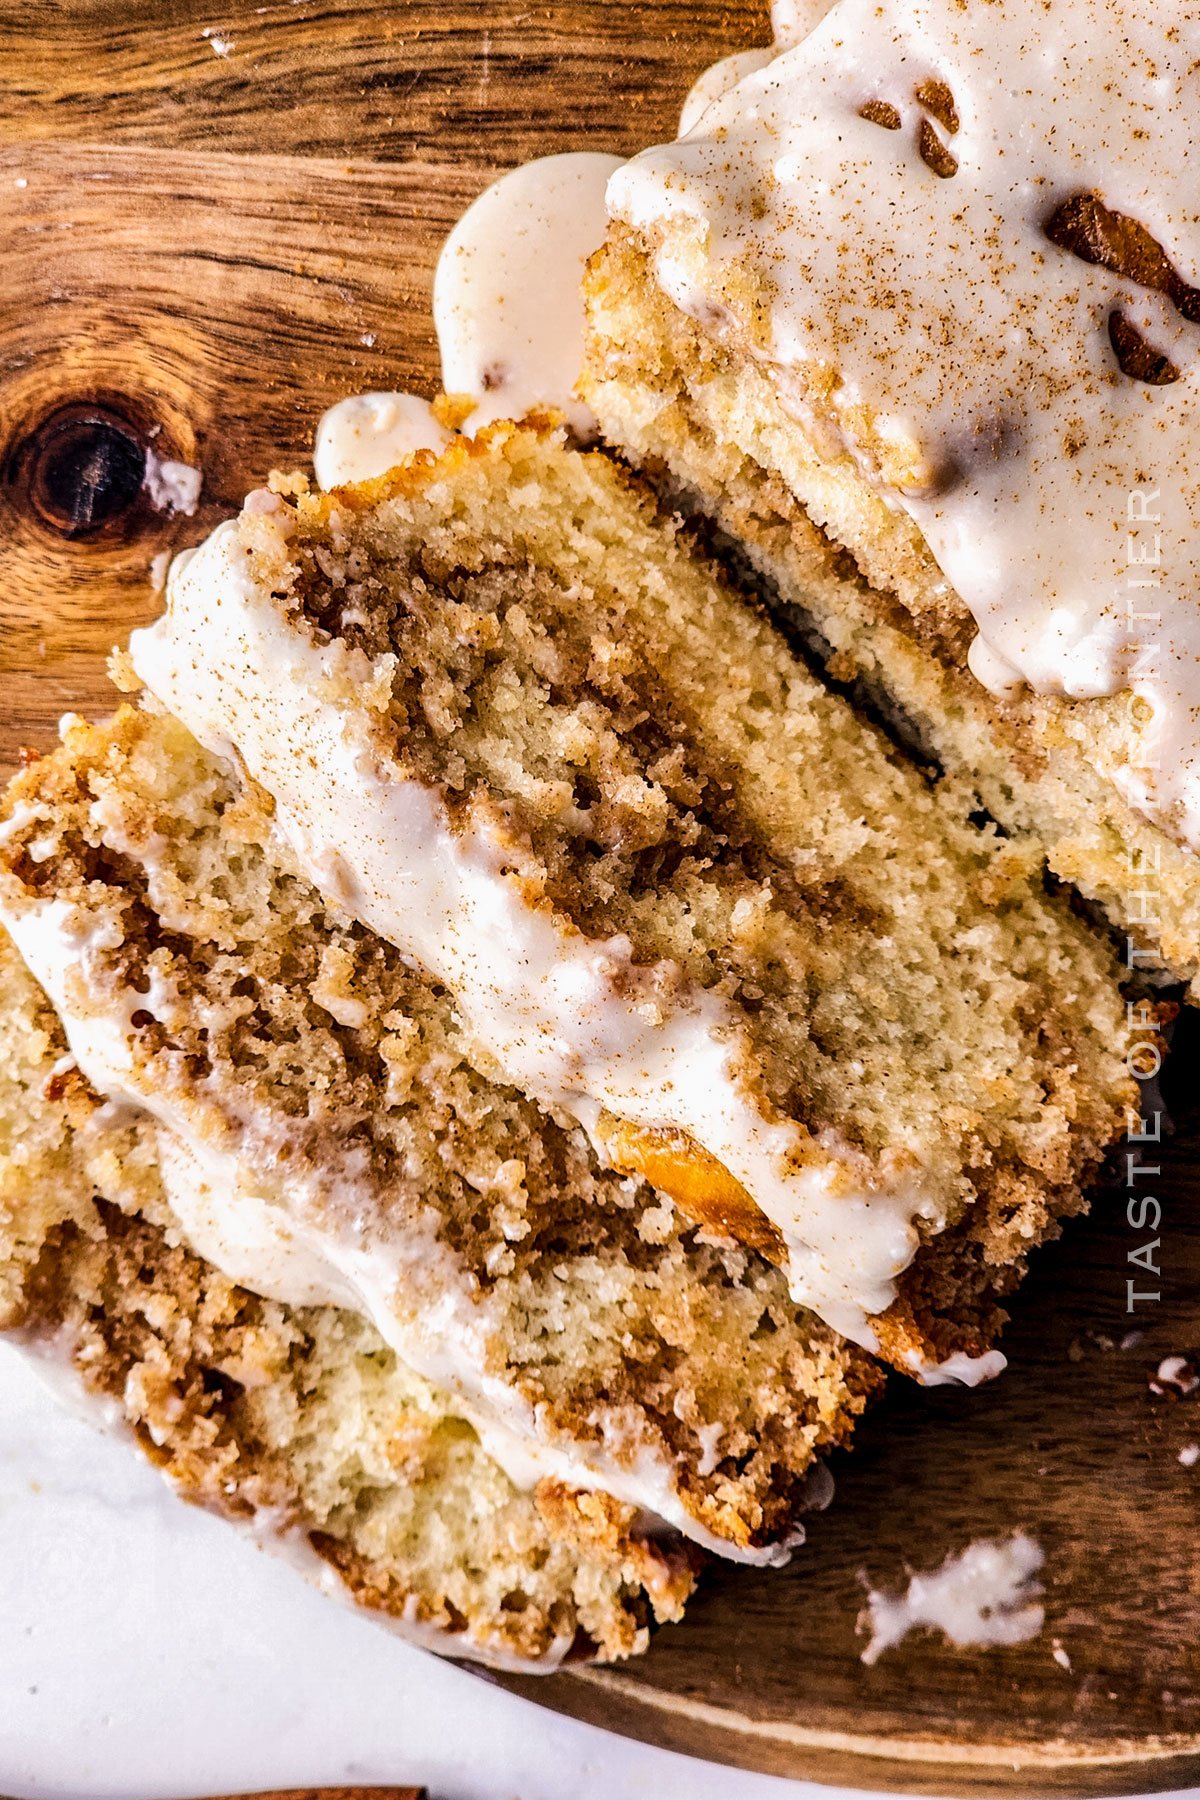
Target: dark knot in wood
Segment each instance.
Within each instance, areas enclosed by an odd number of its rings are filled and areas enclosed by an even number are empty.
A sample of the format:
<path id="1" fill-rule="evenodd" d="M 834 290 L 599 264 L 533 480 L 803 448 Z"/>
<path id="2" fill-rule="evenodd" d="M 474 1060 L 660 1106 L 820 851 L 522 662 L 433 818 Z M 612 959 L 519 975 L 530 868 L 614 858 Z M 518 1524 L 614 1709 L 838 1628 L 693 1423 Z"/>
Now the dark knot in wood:
<path id="1" fill-rule="evenodd" d="M 18 502 L 29 506 L 42 524 L 65 538 L 93 537 L 119 522 L 135 504 L 144 482 L 146 449 L 136 429 L 110 407 L 80 403 L 57 408 L 22 439 L 9 459 L 8 480 L 17 490 Z"/>

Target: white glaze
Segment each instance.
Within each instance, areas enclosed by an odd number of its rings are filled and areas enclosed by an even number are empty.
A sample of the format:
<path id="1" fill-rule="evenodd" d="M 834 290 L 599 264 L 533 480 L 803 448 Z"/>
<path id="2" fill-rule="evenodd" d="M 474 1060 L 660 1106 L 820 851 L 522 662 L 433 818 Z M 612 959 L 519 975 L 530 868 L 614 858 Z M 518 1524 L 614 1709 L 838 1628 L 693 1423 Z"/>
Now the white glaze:
<path id="1" fill-rule="evenodd" d="M 967 664 L 974 677 L 997 698 L 1007 698 L 1019 693 L 1025 684 L 1019 670 L 1011 664 L 981 635 L 977 635 L 968 647 Z"/>
<path id="2" fill-rule="evenodd" d="M 1161 1361 L 1156 1372 L 1156 1381 L 1177 1394 L 1185 1397 L 1195 1392 L 1200 1385 L 1200 1377 L 1196 1373 L 1190 1357 L 1178 1354 L 1172 1354 Z"/>
<path id="3" fill-rule="evenodd" d="M 182 1119 L 167 1113 L 178 1130 L 161 1124 L 156 1134 L 158 1166 L 167 1200 L 191 1248 L 235 1283 L 290 1307 L 331 1306 L 360 1311 L 362 1302 L 354 1287 L 332 1268 L 328 1257 L 295 1230 L 288 1211 L 274 1200 L 266 1183 L 254 1183 L 251 1170 L 228 1153 L 216 1149 L 190 1130 L 184 1136 Z M 72 1015 L 73 1039 L 88 1060 L 86 1071 L 106 1077 L 100 1091 L 145 1105 L 140 1082 L 133 1081 L 132 1068 L 99 1062 L 88 1040 L 93 1023 Z"/>
<path id="4" fill-rule="evenodd" d="M 832 0 L 771 0 L 770 15 L 773 40 L 779 50 L 790 48 L 802 41 L 816 27 L 831 8 Z"/>
<path id="5" fill-rule="evenodd" d="M 457 222 L 440 253 L 434 280 L 433 307 L 442 361 L 442 382 L 446 393 L 469 396 L 477 403 L 463 427 L 468 433 L 499 418 L 519 418 L 539 406 L 559 409 L 581 436 L 594 432 L 594 418 L 574 394 L 583 359 L 584 309 L 580 291 L 584 262 L 603 242 L 606 225 L 604 186 L 622 159 L 592 151 L 542 158 L 515 168 L 487 189 Z"/>
<path id="6" fill-rule="evenodd" d="M 497 828 L 461 821 L 452 831 L 440 795 L 384 761 L 371 738 L 367 710 L 344 697 L 367 685 L 371 665 L 336 641 L 320 649 L 290 625 L 255 583 L 235 524 L 221 526 L 169 586 L 167 616 L 131 639 L 132 661 L 142 681 L 213 753 L 237 756 L 277 800 L 277 822 L 313 884 L 451 988 L 475 1035 L 523 1090 L 595 1130 L 600 1107 L 636 1124 L 678 1127 L 714 1155 L 751 1195 L 784 1236 L 792 1293 L 835 1328 L 870 1349 L 877 1345 L 870 1317 L 885 1311 L 918 1247 L 917 1218 L 938 1229 L 946 1217 L 940 1183 L 915 1159 L 901 1169 L 873 1161 L 829 1132 L 813 1134 L 771 1114 L 735 1066 L 755 1067 L 738 1014 L 728 1003 L 659 969 L 636 967 L 627 939 L 589 940 L 558 914 L 530 907 L 506 869 L 507 848 Z"/>
<path id="7" fill-rule="evenodd" d="M 151 505 L 156 511 L 174 515 L 194 516 L 198 506 L 203 479 L 201 470 L 182 462 L 159 458 L 152 447 L 146 447 L 143 485 Z"/>
<path id="8" fill-rule="evenodd" d="M 1200 849 L 1200 383 L 1200 324 L 1186 322 L 1167 299 L 1049 242 L 1043 224 L 1070 194 L 1091 191 L 1151 232 L 1185 282 L 1200 283 L 1200 216 L 1192 176 L 1200 10 L 1137 0 L 1048 8 L 1038 0 L 961 7 L 955 0 L 842 0 L 803 41 L 714 105 L 688 141 L 646 152 L 613 176 L 610 209 L 664 245 L 657 277 L 676 303 L 740 336 L 732 274 L 748 267 L 772 296 L 756 354 L 777 373 L 782 402 L 914 518 L 943 572 L 973 613 L 991 656 L 976 650 L 971 667 L 1074 699 L 1130 691 L 1131 740 L 1111 774 L 1130 801 L 1192 846 Z M 1182 370 L 1174 384 L 1155 387 L 1121 373 L 1108 335 L 1117 308 Z M 953 178 L 939 178 L 918 154 L 918 126 L 935 127 L 914 93 L 930 77 L 949 84 L 961 122 L 957 132 L 935 131 L 959 163 Z M 871 98 L 899 108 L 903 128 L 889 131 L 858 114 Z M 806 377 L 832 370 L 837 386 L 824 397 Z"/>
<path id="9" fill-rule="evenodd" d="M 422 450 L 440 451 L 450 443 L 452 435 L 437 419 L 428 400 L 403 392 L 371 392 L 347 397 L 326 410 L 317 427 L 313 461 L 318 485 L 325 490 L 378 477 Z"/>
<path id="10" fill-rule="evenodd" d="M 595 419 L 574 393 L 583 358 L 584 314 L 580 288 L 584 263 L 603 241 L 606 224 L 604 189 L 620 158 L 584 151 L 551 156 L 518 166 L 489 187 L 465 212 L 445 241 L 435 272 L 433 308 L 441 355 L 443 391 L 475 402 L 461 427 L 468 434 L 499 418 L 518 418 L 539 407 L 561 411 L 579 437 L 594 434 Z M 426 399 L 407 392 L 373 392 L 344 398 L 323 415 L 316 433 L 313 466 L 323 490 L 378 477 L 422 449 L 441 450 L 452 439 Z"/>
<path id="11" fill-rule="evenodd" d="M 91 1087 L 111 1101 L 140 1109 L 158 1122 L 169 1199 L 194 1247 L 232 1280 L 290 1305 L 329 1304 L 361 1312 L 409 1368 L 448 1392 L 517 1486 L 548 1475 L 574 1488 L 599 1488 L 654 1515 L 718 1555 L 767 1566 L 788 1560 L 788 1545 L 743 1551 L 712 1535 L 692 1517 L 679 1496 L 674 1465 L 650 1446 L 635 1443 L 637 1423 L 615 1405 L 594 1419 L 598 1439 L 570 1438 L 492 1367 L 490 1312 L 437 1236 L 432 1208 L 423 1220 L 407 1216 L 391 1231 L 379 1225 L 378 1193 L 352 1167 L 300 1167 L 286 1155 L 292 1125 L 286 1118 L 239 1114 L 240 1090 L 209 1083 L 168 1091 L 138 1054 L 131 1015 L 144 1010 L 170 1027 L 173 1012 L 188 1007 L 152 975 L 148 993 L 117 988 L 99 967 L 104 952 L 114 946 L 115 929 L 58 899 L 0 908 L 3 923 L 59 1016 L 72 1055 Z"/>
<path id="12" fill-rule="evenodd" d="M 1038 1636 L 1046 1620 L 1037 1575 L 1045 1560 L 1040 1546 L 1023 1532 L 1006 1539 L 979 1539 L 929 1574 L 913 1574 L 906 1590 L 898 1595 L 869 1590 L 866 1617 L 872 1636 L 860 1659 L 869 1666 L 918 1626 L 939 1630 L 959 1648 L 1013 1645 Z"/>
<path id="13" fill-rule="evenodd" d="M 774 54 L 773 48 L 765 47 L 736 52 L 716 62 L 701 73 L 684 99 L 679 118 L 679 136 L 685 136 L 697 125 L 710 105 L 722 97 L 746 76 L 766 66 Z"/>
<path id="14" fill-rule="evenodd" d="M 1007 1368 L 1007 1359 L 1001 1351 L 993 1349 L 977 1356 L 971 1356 L 964 1352 L 956 1352 L 938 1363 L 926 1363 L 915 1350 L 908 1353 L 906 1361 L 920 1383 L 928 1387 L 951 1385 L 974 1387 L 993 1380 Z"/>
<path id="15" fill-rule="evenodd" d="M 747 76 L 764 68 L 776 54 L 802 41 L 830 10 L 833 0 L 772 0 L 770 8 L 772 44 L 734 52 L 706 68 L 694 82 L 681 107 L 678 132 L 680 138 L 687 136 L 699 123 L 710 105 L 721 98 Z"/>

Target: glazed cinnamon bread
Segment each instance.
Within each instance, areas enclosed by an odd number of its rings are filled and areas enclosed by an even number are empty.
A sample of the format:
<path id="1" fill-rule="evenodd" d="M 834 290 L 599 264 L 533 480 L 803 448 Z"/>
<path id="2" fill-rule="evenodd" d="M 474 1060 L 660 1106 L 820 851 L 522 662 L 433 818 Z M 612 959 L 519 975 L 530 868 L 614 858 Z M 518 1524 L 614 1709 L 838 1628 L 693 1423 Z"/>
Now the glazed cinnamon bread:
<path id="1" fill-rule="evenodd" d="M 499 427 L 363 485 L 320 496 L 291 481 L 251 496 L 240 519 L 221 527 L 171 583 L 166 617 L 131 645 L 136 674 L 213 749 L 231 749 L 276 800 L 276 823 L 315 888 L 446 985 L 466 1028 L 516 1087 L 583 1125 L 610 1165 L 642 1173 L 689 1214 L 786 1265 L 793 1295 L 845 1334 L 926 1378 L 977 1377 L 996 1368 L 986 1351 L 1027 1250 L 1073 1210 L 1131 1101 L 1125 1009 L 1110 951 L 1042 887 L 1028 857 L 930 786 L 813 676 L 779 633 L 716 574 L 639 487 L 604 455 L 568 449 L 554 429 Z"/>
<path id="2" fill-rule="evenodd" d="M 60 1024 L 6 937 L 0 932 L 0 1325 L 40 1358 L 70 1364 L 79 1382 L 129 1428 L 182 1495 L 252 1530 L 324 1586 L 352 1598 L 402 1634 L 441 1652 L 509 1666 L 552 1669 L 566 1656 L 622 1657 L 644 1648 L 652 1619 L 677 1619 L 696 1578 L 696 1553 L 647 1538 L 633 1510 L 600 1493 L 579 1493 L 548 1480 L 525 1492 L 488 1454 L 452 1396 L 411 1373 L 360 1315 L 338 1308 L 284 1306 L 238 1287 L 189 1249 L 160 1179 L 158 1135 L 146 1118 L 118 1112 L 89 1088 L 68 1049 Z"/>
<path id="3" fill-rule="evenodd" d="M 1049 11 L 1032 0 L 966 10 L 951 0 L 842 0 L 803 42 L 718 100 L 687 138 L 636 157 L 609 185 L 610 237 L 586 281 L 591 329 L 583 391 L 609 441 L 738 542 L 842 678 L 862 680 L 921 748 L 970 789 L 999 823 L 1109 914 L 1124 940 L 1126 966 L 1191 980 L 1200 966 L 1200 687 L 1200 469 L 1193 423 L 1200 383 L 1200 235 L 1191 182 L 1198 19 L 1139 0 Z"/>
<path id="4" fill-rule="evenodd" d="M 580 1130 L 563 1128 L 488 1071 L 445 992 L 313 889 L 278 836 L 267 796 L 203 751 L 176 721 L 125 708 L 109 727 L 68 723 L 63 746 L 13 784 L 0 849 L 0 913 L 54 1003 L 81 1069 L 109 1100 L 145 1109 L 164 1129 L 158 1160 L 169 1197 L 193 1248 L 247 1287 L 294 1306 L 322 1303 L 363 1313 L 398 1355 L 437 1387 L 450 1389 L 488 1447 L 519 1477 L 604 1489 L 726 1555 L 773 1562 L 799 1538 L 813 1459 L 845 1436 L 879 1379 L 864 1357 L 794 1306 L 779 1273 L 755 1254 L 694 1229 L 643 1182 L 603 1171 Z"/>

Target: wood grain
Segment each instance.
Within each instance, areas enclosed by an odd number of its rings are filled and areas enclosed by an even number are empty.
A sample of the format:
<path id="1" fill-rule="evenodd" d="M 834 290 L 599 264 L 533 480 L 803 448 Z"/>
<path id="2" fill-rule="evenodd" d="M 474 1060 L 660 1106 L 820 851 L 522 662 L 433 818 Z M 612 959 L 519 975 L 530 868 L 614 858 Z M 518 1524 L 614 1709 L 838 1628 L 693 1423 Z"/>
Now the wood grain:
<path id="1" fill-rule="evenodd" d="M 683 90 L 714 57 L 767 36 L 761 8 L 703 0 L 589 0 L 550 6 L 475 0 L 293 0 L 196 8 L 191 0 L 0 0 L 0 574 L 0 765 L 24 744 L 46 745 L 61 710 L 106 708 L 105 652 L 157 608 L 148 569 L 159 552 L 196 539 L 274 465 L 305 464 L 318 412 L 345 391 L 437 381 L 428 287 L 448 224 L 497 171 L 532 155 L 579 147 L 628 151 L 671 130 Z M 1107 1794 L 1200 1780 L 1200 1632 L 1197 1628 L 1200 1469 L 1184 1469 L 1177 1453 L 1200 1436 L 1200 1403 L 1155 1399 L 1146 1380 L 1162 1356 L 1200 1344 L 1200 1119 L 1192 1098 L 1199 1026 L 1189 1019 L 1174 1076 L 1185 1128 L 1165 1155 L 1162 1300 L 1143 1321 L 1124 1314 L 1131 1235 L 1119 1193 L 1045 1256 L 1014 1307 L 1010 1376 L 979 1394 L 923 1393 L 899 1383 L 838 1473 L 838 1498 L 786 1572 L 717 1571 L 683 1626 L 660 1632 L 647 1658 L 618 1671 L 583 1670 L 508 1684 L 548 1705 L 685 1750 L 775 1772 L 935 1792 Z M 1041 1638 L 1007 1651 L 961 1652 L 928 1637 L 862 1666 L 862 1579 L 893 1586 L 972 1539 L 1022 1526 L 1045 1546 L 1048 1624 Z M 203 502 L 194 520 L 159 515 L 120 476 L 149 447 L 203 469 Z M 81 507 L 56 510 L 60 475 L 72 455 Z M 1133 1322 L 1147 1325 L 1139 1345 L 1115 1349 Z"/>
<path id="2" fill-rule="evenodd" d="M 335 397 L 364 388 L 435 384 L 437 360 L 428 300 L 435 258 L 450 223 L 499 170 L 538 154 L 583 147 L 628 151 L 671 129 L 682 90 L 711 57 L 766 35 L 761 12 L 702 0 L 554 5 L 306 0 L 207 9 L 168 0 L 111 3 L 0 4 L 0 264 L 6 302 L 0 314 L 0 693 L 0 772 L 11 767 L 21 746 L 45 747 L 63 709 L 97 710 L 109 703 L 103 663 L 113 644 L 158 609 L 148 575 L 157 554 L 195 540 L 276 464 L 307 465 L 315 419 Z M 136 443 L 203 469 L 203 504 L 195 520 L 158 516 L 143 497 L 97 532 L 66 539 L 32 505 L 28 485 L 29 446 L 65 408 L 99 406 L 126 423 Z"/>
<path id="3" fill-rule="evenodd" d="M 271 4 L 195 5 L 189 0 L 30 0 L 0 6 L 6 54 L 0 73 L 0 139 L 205 149 L 361 159 L 489 173 L 532 155 L 577 149 L 639 147 L 670 130 L 689 80 L 716 57 L 767 39 L 766 7 L 707 0 L 588 0 L 546 5 L 514 0 L 275 0 Z"/>
<path id="4" fill-rule="evenodd" d="M 835 1502 L 810 1523 L 808 1542 L 785 1571 L 714 1570 L 680 1628 L 660 1631 L 647 1657 L 617 1670 L 573 1670 L 541 1688 L 535 1678 L 504 1678 L 506 1685 L 598 1724 L 741 1766 L 841 1784 L 935 1794 L 1104 1795 L 1200 1785 L 1200 1466 L 1181 1466 L 1178 1452 L 1200 1442 L 1200 1394 L 1155 1396 L 1149 1385 L 1163 1357 L 1200 1347 L 1200 1015 L 1188 1013 L 1179 1037 L 1167 1096 L 1181 1128 L 1135 1191 L 1162 1200 L 1159 1232 L 1130 1229 L 1125 1188 L 1097 1195 L 1093 1218 L 1076 1222 L 1060 1243 L 1038 1253 L 1031 1278 L 1012 1302 L 1005 1376 L 980 1391 L 922 1390 L 898 1381 L 835 1469 Z M 862 1664 L 864 1584 L 902 1590 L 910 1568 L 928 1571 L 976 1537 L 1005 1535 L 1027 1530 L 1044 1548 L 1045 1630 L 1029 1643 L 1005 1649 L 961 1650 L 921 1632 L 868 1668 Z M 1160 1236 L 1160 1301 L 1127 1312 L 1128 1253 Z"/>
<path id="5" fill-rule="evenodd" d="M 91 150 L 41 143 L 0 152 L 0 256 L 14 294 L 35 295 L 34 305 L 5 307 L 0 334 L 0 532 L 5 577 L 0 662 L 7 702 L 0 738 L 0 755 L 9 760 L 19 743 L 44 744 L 63 705 L 105 706 L 104 658 L 116 640 L 158 610 L 148 573 L 157 553 L 197 539 L 277 462 L 307 464 L 314 420 L 331 399 L 363 387 L 429 382 L 435 351 L 426 298 L 437 244 L 472 192 L 461 171 L 446 171 L 435 188 L 420 171 L 190 150 L 152 157 L 132 148 Z M 44 525 L 20 476 L 21 448 L 64 406 L 100 402 L 124 419 L 140 442 L 204 471 L 203 503 L 195 520 L 155 514 L 144 494 L 109 530 L 69 540 Z"/>

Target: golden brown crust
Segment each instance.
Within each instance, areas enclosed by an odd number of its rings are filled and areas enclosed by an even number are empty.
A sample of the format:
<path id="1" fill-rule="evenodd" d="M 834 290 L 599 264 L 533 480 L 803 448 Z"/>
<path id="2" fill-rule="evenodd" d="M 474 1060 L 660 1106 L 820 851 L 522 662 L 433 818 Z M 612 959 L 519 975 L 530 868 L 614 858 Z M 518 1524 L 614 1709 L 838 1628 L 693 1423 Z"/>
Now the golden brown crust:
<path id="1" fill-rule="evenodd" d="M 287 567 L 271 567 L 272 591 L 287 587 L 291 615 L 368 656 L 380 758 L 443 795 L 452 820 L 501 834 L 520 891 L 589 937 L 627 936 L 636 964 L 662 970 L 667 998 L 689 981 L 727 1000 L 747 1030 L 746 1074 L 769 1112 L 874 1157 L 942 1156 L 952 1230 L 920 1256 L 942 1270 L 940 1310 L 929 1278 L 909 1277 L 886 1328 L 900 1361 L 977 1344 L 994 1326 L 1008 1258 L 1021 1265 L 1006 1223 L 1016 1193 L 1033 1242 L 1072 1212 L 1134 1094 L 1121 1064 L 1125 1028 L 1112 955 L 1042 892 L 1034 861 L 970 822 L 970 806 L 934 793 L 814 680 L 764 620 L 727 590 L 602 455 L 564 452 L 551 431 L 506 427 L 355 491 L 300 499 L 287 532 Z M 778 1257 L 780 1237 L 726 1171 L 679 1136 L 620 1121 L 609 1133 L 616 1165 L 645 1172 L 688 1213 Z M 643 332 L 629 352 L 637 378 L 670 382 L 670 344 Z M 606 340 L 596 352 L 605 381 L 632 406 L 623 355 Z M 721 357 L 694 327 L 678 326 L 713 379 Z M 832 553 L 812 527 L 798 554 L 825 568 Z M 933 636 L 962 627 L 931 608 L 921 627 Z"/>
<path id="2" fill-rule="evenodd" d="M 653 1541 L 639 1525 L 638 1510 L 599 1490 L 579 1490 L 548 1478 L 538 1483 L 535 1493 L 537 1508 L 556 1538 L 575 1544 L 620 1572 L 625 1580 L 643 1587 L 653 1600 L 655 1615 L 661 1622 L 679 1619 L 706 1560 L 696 1546 L 681 1541 L 672 1546 Z"/>
<path id="3" fill-rule="evenodd" d="M 613 441 L 716 519 L 836 658 L 843 677 L 851 667 L 946 769 L 967 782 L 1005 829 L 1040 848 L 1053 871 L 1100 905 L 1138 948 L 1141 968 L 1154 950 L 1178 978 L 1191 980 L 1200 966 L 1200 861 L 1123 801 L 1108 775 L 1122 744 L 1121 714 L 1107 701 L 1064 701 L 1054 696 L 993 697 L 969 674 L 966 657 L 976 626 L 962 600 L 944 581 L 911 520 L 866 494 L 848 462 L 825 463 L 762 374 L 671 306 L 654 283 L 644 244 L 625 227 L 617 227 L 592 264 L 589 286 L 592 328 L 584 387 Z M 836 521 L 846 548 L 817 530 L 805 508 Z"/>
<path id="4" fill-rule="evenodd" d="M 514 1489 L 446 1398 L 404 1370 L 363 1321 L 328 1308 L 292 1309 L 261 1299 L 225 1279 L 181 1243 L 158 1182 L 154 1134 L 144 1123 L 108 1122 L 98 1098 L 63 1060 L 65 1046 L 49 1008 L 0 933 L 0 1270 L 10 1283 L 3 1325 L 40 1353 L 72 1361 L 81 1383 L 117 1410 L 148 1455 L 187 1499 L 274 1538 L 308 1545 L 337 1571 L 355 1600 L 403 1623 L 448 1635 L 445 1649 L 534 1661 L 563 1653 L 620 1657 L 643 1649 L 653 1620 L 679 1617 L 702 1558 L 642 1539 L 617 1503 L 573 1517 L 569 1492 L 547 1507 Z"/>
<path id="5" fill-rule="evenodd" d="M 786 1252 L 779 1232 L 764 1215 L 743 1186 L 721 1164 L 683 1131 L 641 1126 L 601 1110 L 594 1137 L 609 1164 L 618 1171 L 639 1176 L 670 1196 L 685 1216 L 722 1235 L 728 1235 L 782 1264 Z"/>
<path id="6" fill-rule="evenodd" d="M 336 1238 L 344 1212 L 366 1204 L 360 1185 L 339 1179 L 348 1157 L 369 1183 L 369 1210 L 403 1267 L 415 1244 L 421 1266 L 435 1268 L 442 1302 L 459 1292 L 486 1366 L 572 1455 L 592 1452 L 610 1420 L 630 1458 L 659 1461 L 697 1524 L 744 1549 L 788 1535 L 813 1455 L 845 1437 L 875 1384 L 864 1359 L 789 1302 L 783 1278 L 733 1244 L 701 1240 L 647 1187 L 601 1169 L 582 1132 L 565 1130 L 483 1068 L 446 994 L 414 973 L 395 950 L 329 910 L 276 845 L 262 797 L 201 751 L 174 722 L 126 708 L 106 727 L 72 726 L 64 749 L 19 779 L 9 804 L 31 810 L 0 853 L 0 882 L 15 905 L 55 895 L 109 926 L 112 993 L 144 983 L 150 966 L 164 989 L 182 996 L 169 1028 L 147 1017 L 135 1026 L 149 1082 L 209 1130 L 221 1124 L 263 1139 L 322 1182 L 323 1228 Z M 715 1428 L 722 1452 L 710 1467 L 704 1448 Z"/>

